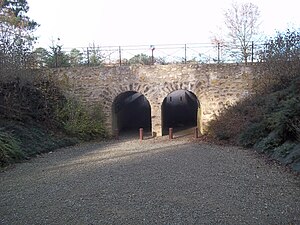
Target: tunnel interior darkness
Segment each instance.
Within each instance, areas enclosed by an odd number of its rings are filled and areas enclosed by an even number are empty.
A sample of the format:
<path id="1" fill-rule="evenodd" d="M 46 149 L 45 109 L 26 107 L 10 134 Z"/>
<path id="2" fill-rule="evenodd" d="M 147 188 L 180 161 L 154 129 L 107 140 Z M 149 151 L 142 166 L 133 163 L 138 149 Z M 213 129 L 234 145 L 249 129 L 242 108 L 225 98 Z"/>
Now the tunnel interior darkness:
<path id="1" fill-rule="evenodd" d="M 113 120 L 114 126 L 113 124 L 114 129 L 119 131 L 119 133 L 131 131 L 137 131 L 141 128 L 144 128 L 144 131 L 147 132 L 151 131 L 151 108 L 149 103 L 145 96 L 137 92 L 132 91 L 128 91 L 121 94 L 116 97 L 113 104 Z"/>
<path id="2" fill-rule="evenodd" d="M 186 129 L 197 126 L 197 118 L 199 103 L 197 98 L 192 92 L 185 90 L 178 90 L 169 94 L 164 100 L 162 106 L 162 129 L 163 135 L 168 134 L 169 128 L 173 128 L 174 132 Z"/>

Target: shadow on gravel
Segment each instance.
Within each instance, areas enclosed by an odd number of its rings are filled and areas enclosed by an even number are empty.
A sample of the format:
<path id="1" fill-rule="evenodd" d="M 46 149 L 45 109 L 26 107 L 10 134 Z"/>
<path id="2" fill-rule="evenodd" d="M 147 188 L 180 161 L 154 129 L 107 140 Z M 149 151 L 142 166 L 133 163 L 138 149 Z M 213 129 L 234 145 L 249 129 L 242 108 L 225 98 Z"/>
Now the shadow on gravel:
<path id="1" fill-rule="evenodd" d="M 73 154 L 67 150 L 66 155 L 70 155 L 70 157 L 63 157 L 54 162 L 55 165 L 47 166 L 44 170 L 58 171 L 65 170 L 74 170 L 83 168 L 85 170 L 96 168 L 101 164 L 101 166 L 108 164 L 111 165 L 115 163 L 124 163 L 138 158 L 142 159 L 142 158 L 160 153 L 171 151 L 173 150 L 176 144 L 176 148 L 186 149 L 191 143 L 181 143 L 180 141 L 174 140 L 173 141 L 158 139 L 150 139 L 141 141 L 128 138 L 125 139 L 108 143 L 97 143 L 88 145 L 78 146 L 74 147 L 80 151 L 72 151 Z M 81 148 L 84 150 L 79 150 Z"/>

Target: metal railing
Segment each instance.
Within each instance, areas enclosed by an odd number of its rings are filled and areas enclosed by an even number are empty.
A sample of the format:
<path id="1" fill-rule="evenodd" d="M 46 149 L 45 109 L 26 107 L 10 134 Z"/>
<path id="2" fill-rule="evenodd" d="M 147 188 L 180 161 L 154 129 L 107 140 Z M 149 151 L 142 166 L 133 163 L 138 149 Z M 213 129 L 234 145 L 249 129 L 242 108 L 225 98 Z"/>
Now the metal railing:
<path id="1" fill-rule="evenodd" d="M 192 43 L 190 44 L 178 44 L 142 45 L 120 46 L 96 46 L 72 48 L 61 48 L 61 53 L 54 52 L 53 56 L 54 58 L 52 67 L 69 66 L 80 66 L 85 65 L 89 66 L 106 64 L 113 65 L 120 65 L 143 64 L 147 65 L 160 64 L 192 63 L 236 63 L 245 61 L 245 57 L 243 56 L 241 46 L 230 43 L 204 44 L 206 43 Z M 247 58 L 246 56 L 247 62 L 255 62 L 259 61 L 259 52 L 262 51 L 264 44 L 251 42 L 246 50 Z M 62 65 L 61 57 L 65 57 Z M 42 62 L 40 66 L 46 63 Z"/>

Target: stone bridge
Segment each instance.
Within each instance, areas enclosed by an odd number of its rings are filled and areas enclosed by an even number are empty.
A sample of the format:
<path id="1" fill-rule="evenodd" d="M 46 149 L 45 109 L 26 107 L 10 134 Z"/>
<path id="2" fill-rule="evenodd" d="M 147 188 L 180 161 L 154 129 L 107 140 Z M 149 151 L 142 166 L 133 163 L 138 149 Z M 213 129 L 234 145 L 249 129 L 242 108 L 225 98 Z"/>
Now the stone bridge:
<path id="1" fill-rule="evenodd" d="M 106 127 L 112 133 L 116 130 L 120 130 L 126 127 L 133 125 L 134 129 L 138 130 L 139 126 L 145 126 L 154 134 L 158 136 L 163 135 L 165 129 L 169 126 L 181 126 L 177 124 L 188 122 L 192 126 L 198 126 L 201 132 L 205 132 L 206 125 L 213 117 L 216 114 L 226 106 L 231 105 L 235 103 L 251 93 L 253 77 L 253 65 L 235 64 L 174 64 L 172 65 L 156 65 L 148 66 L 142 65 L 120 66 L 84 67 L 64 68 L 60 68 L 47 71 L 48 75 L 55 79 L 65 92 L 66 96 L 70 96 L 75 97 L 87 105 L 91 105 L 101 103 L 106 119 Z M 180 121 L 176 124 L 178 117 Z M 136 124 L 136 120 L 141 121 Z M 175 104 L 172 108 L 172 102 Z"/>

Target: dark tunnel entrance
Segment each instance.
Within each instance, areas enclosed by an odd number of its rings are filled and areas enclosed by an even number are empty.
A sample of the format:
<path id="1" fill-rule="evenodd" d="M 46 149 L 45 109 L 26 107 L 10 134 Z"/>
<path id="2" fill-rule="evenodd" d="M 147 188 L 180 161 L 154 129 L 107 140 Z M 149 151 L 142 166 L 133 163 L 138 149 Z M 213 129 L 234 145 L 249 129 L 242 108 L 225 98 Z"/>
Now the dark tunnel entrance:
<path id="1" fill-rule="evenodd" d="M 133 91 L 127 91 L 117 96 L 114 101 L 113 106 L 113 128 L 115 132 L 117 129 L 119 133 L 129 132 L 130 131 L 134 131 L 138 132 L 139 128 L 144 128 L 144 132 L 151 132 L 151 108 L 149 103 L 145 96 L 137 92 Z"/>
<path id="2" fill-rule="evenodd" d="M 197 97 L 192 92 L 185 90 L 178 90 L 169 94 L 164 100 L 162 106 L 162 131 L 163 135 L 168 134 L 169 128 L 173 128 L 175 132 L 183 130 L 187 130 L 190 128 L 197 126 L 197 119 L 199 104 Z"/>

